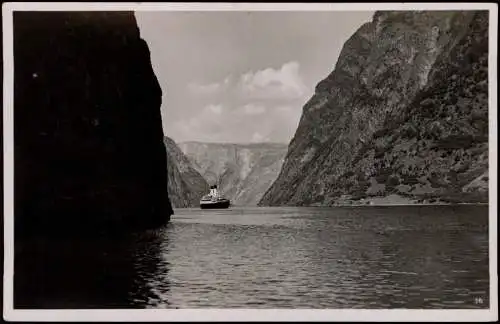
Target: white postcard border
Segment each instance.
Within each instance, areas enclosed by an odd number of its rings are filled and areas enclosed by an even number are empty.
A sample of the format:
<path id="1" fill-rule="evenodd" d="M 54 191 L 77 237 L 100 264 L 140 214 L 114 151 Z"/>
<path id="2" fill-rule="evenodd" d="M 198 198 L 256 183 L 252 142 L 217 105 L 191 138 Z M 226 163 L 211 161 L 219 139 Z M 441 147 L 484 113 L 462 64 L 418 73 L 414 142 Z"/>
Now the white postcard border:
<path id="1" fill-rule="evenodd" d="M 405 321 L 414 322 L 418 321 L 469 322 L 498 321 L 497 230 L 497 51 L 498 7 L 495 3 L 313 3 L 141 3 L 44 3 L 40 2 L 26 3 L 3 3 L 2 8 L 3 23 L 4 97 L 3 113 L 4 127 L 4 290 L 4 309 L 3 316 L 6 321 L 196 321 L 359 321 Z M 489 10 L 489 182 L 489 223 L 490 299 L 490 309 L 482 310 L 416 310 L 394 309 L 389 310 L 345 309 L 292 310 L 229 309 L 109 310 L 21 310 L 13 308 L 13 258 L 14 254 L 13 219 L 14 212 L 13 199 L 14 172 L 13 153 L 13 59 L 13 24 L 12 13 L 17 10 L 22 11 L 188 11 L 363 11 L 390 10 Z"/>

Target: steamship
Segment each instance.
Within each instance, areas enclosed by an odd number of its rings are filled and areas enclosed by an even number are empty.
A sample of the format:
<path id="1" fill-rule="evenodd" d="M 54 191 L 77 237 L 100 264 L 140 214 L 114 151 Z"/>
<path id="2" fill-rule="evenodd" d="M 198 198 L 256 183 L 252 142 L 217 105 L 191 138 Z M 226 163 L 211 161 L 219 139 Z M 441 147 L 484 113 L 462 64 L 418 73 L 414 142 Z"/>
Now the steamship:
<path id="1" fill-rule="evenodd" d="M 224 209 L 229 207 L 230 205 L 230 200 L 225 198 L 218 192 L 217 187 L 218 186 L 214 185 L 210 187 L 210 193 L 202 197 L 200 201 L 200 208 L 203 209 Z"/>

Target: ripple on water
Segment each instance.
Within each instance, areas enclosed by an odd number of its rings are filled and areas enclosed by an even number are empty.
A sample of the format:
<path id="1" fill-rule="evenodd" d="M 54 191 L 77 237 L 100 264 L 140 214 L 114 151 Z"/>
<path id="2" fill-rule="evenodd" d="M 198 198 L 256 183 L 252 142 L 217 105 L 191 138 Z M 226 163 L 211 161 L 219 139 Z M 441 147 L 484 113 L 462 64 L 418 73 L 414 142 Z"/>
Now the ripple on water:
<path id="1" fill-rule="evenodd" d="M 162 259 L 170 262 L 159 265 L 160 271 L 151 271 L 147 266 L 138 274 L 142 280 L 152 277 L 150 289 L 159 297 L 147 302 L 156 307 L 174 307 L 319 308 L 478 308 L 483 306 L 474 304 L 472 296 L 487 296 L 489 292 L 487 227 L 481 226 L 481 212 L 487 217 L 487 210 L 461 212 L 461 208 L 440 209 L 408 207 L 374 209 L 368 208 L 319 208 L 315 209 L 285 208 L 244 208 L 214 213 L 201 213 L 197 210 L 182 210 L 173 219 L 165 234 L 165 239 L 160 248 Z M 147 262 L 152 263 L 155 259 L 148 257 Z"/>

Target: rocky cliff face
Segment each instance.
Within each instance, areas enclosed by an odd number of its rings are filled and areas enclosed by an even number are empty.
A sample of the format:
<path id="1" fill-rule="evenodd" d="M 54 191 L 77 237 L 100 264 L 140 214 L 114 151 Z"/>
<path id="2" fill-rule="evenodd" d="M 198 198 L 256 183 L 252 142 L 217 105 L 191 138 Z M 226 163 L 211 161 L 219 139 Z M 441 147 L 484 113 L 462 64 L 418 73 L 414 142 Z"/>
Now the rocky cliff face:
<path id="1" fill-rule="evenodd" d="M 209 192 L 209 186 L 201 174 L 192 167 L 191 163 L 178 146 L 171 138 L 165 137 L 165 145 L 167 150 L 168 178 L 169 179 L 168 186 L 169 197 L 174 207 L 179 208 L 194 207 L 198 206 L 201 197 Z"/>
<path id="2" fill-rule="evenodd" d="M 279 176 L 261 200 L 260 205 L 332 205 L 344 199 L 352 201 L 374 197 L 396 196 L 429 201 L 468 202 L 487 201 L 488 183 L 488 13 L 469 11 L 442 11 L 424 12 L 376 12 L 372 21 L 363 25 L 345 44 L 333 72 L 317 85 L 315 93 L 306 104 L 296 133 L 290 144 L 285 161 Z"/>
<path id="3" fill-rule="evenodd" d="M 20 233 L 34 231 L 41 235 L 83 232 L 90 234 L 105 230 L 120 230 L 127 228 L 155 227 L 168 221 L 172 211 L 167 192 L 167 166 L 160 112 L 162 92 L 151 66 L 148 45 L 141 39 L 133 12 L 14 12 L 15 108 L 15 229 Z"/>
<path id="4" fill-rule="evenodd" d="M 193 167 L 206 179 L 209 184 L 218 184 L 224 195 L 230 199 L 234 205 L 256 205 L 262 196 L 277 177 L 287 150 L 286 144 L 265 143 L 247 144 L 231 144 L 186 142 L 178 145 L 192 163 Z"/>

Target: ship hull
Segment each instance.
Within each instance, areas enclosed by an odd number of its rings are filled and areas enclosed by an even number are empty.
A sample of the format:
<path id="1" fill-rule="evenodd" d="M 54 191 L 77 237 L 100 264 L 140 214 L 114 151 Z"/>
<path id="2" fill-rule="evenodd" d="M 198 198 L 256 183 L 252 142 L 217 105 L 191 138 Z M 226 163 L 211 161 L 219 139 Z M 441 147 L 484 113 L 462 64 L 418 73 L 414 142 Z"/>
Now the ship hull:
<path id="1" fill-rule="evenodd" d="M 203 209 L 225 209 L 229 207 L 230 205 L 230 201 L 228 200 L 223 200 L 225 201 L 209 202 L 204 202 L 200 203 L 200 208 Z"/>

